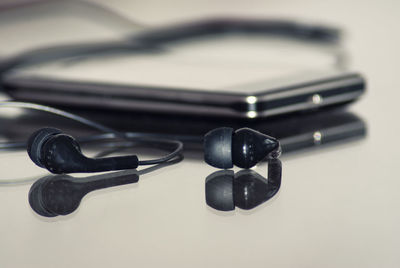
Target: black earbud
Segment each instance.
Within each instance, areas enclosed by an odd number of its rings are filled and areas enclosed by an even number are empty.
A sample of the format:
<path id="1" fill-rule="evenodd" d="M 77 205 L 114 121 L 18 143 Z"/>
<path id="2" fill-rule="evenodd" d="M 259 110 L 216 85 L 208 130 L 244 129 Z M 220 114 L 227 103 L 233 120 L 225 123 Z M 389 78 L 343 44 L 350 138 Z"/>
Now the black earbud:
<path id="1" fill-rule="evenodd" d="M 56 174 L 80 172 L 97 172 L 117 170 L 132 169 L 137 168 L 139 163 L 137 156 L 133 155 L 126 156 L 99 158 L 89 158 L 83 155 L 79 145 L 75 139 L 69 135 L 63 134 L 60 130 L 53 128 L 43 128 L 32 134 L 28 141 L 28 154 L 34 163 L 40 167 L 48 169 L 51 172 Z"/>
<path id="2" fill-rule="evenodd" d="M 255 171 L 247 169 L 246 170 L 242 170 L 235 174 L 233 170 L 221 170 L 213 173 L 206 178 L 205 188 L 206 202 L 212 208 L 222 211 L 229 211 L 233 210 L 237 207 L 247 210 L 251 209 L 265 202 L 275 195 L 279 190 L 281 183 L 281 172 L 282 168 L 280 159 L 273 158 L 268 160 L 268 179 L 266 179 Z"/>
<path id="3" fill-rule="evenodd" d="M 33 210 L 38 214 L 45 217 L 54 217 L 60 215 L 68 215 L 77 209 L 83 197 L 88 193 L 95 190 L 120 185 L 138 182 L 139 178 L 138 174 L 131 174 L 110 178 L 103 178 L 99 179 L 95 178 L 80 178 L 76 178 L 66 175 L 48 176 L 38 180 L 31 187 L 29 193 L 29 203 Z"/>
<path id="4" fill-rule="evenodd" d="M 250 168 L 269 155 L 279 156 L 280 150 L 280 146 L 279 141 L 274 138 L 249 128 L 242 128 L 235 131 L 231 128 L 226 127 L 222 127 L 213 130 L 207 133 L 204 138 L 204 156 L 205 162 L 214 167 L 225 169 L 231 168 L 235 165 L 241 168 Z"/>

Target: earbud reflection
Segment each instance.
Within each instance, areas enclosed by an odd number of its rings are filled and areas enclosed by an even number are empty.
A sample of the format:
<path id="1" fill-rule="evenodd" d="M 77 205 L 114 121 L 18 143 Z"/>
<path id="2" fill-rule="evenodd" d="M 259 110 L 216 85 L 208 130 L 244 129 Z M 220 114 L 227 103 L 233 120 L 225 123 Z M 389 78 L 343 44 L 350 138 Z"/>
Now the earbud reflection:
<path id="1" fill-rule="evenodd" d="M 270 159 L 268 166 L 268 178 L 265 178 L 257 172 L 248 169 L 239 171 L 235 174 L 232 170 L 224 170 L 215 172 L 211 174 L 206 178 L 205 186 L 206 204 L 217 210 L 224 211 L 230 211 L 238 207 L 242 209 L 249 210 L 267 201 L 277 193 L 281 184 L 281 163 L 279 159 Z"/>
<path id="2" fill-rule="evenodd" d="M 73 212 L 78 208 L 83 197 L 90 192 L 95 190 L 107 188 L 115 186 L 135 183 L 139 181 L 139 176 L 141 176 L 167 166 L 176 164 L 184 158 L 180 154 L 177 157 L 166 162 L 159 164 L 140 170 L 127 170 L 99 175 L 91 176 L 84 178 L 77 178 L 67 175 L 52 175 L 44 177 L 36 181 L 31 187 L 29 193 L 29 203 L 33 210 L 38 214 L 45 217 L 54 217 L 60 215 L 67 215 Z"/>
<path id="3" fill-rule="evenodd" d="M 90 192 L 96 190 L 110 187 L 138 182 L 139 178 L 139 174 L 125 174 L 115 177 L 94 176 L 87 178 L 76 178 L 66 175 L 47 176 L 36 181 L 32 186 L 29 192 L 29 203 L 33 210 L 40 215 L 46 217 L 54 217 L 60 215 L 67 215 L 75 211 L 78 207 L 83 197 Z"/>

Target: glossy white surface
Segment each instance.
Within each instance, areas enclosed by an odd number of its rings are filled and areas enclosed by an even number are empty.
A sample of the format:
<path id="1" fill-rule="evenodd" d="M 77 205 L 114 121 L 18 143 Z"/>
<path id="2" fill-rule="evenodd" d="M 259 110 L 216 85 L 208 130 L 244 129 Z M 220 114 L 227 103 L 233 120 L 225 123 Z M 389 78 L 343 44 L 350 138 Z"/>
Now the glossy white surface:
<path id="1" fill-rule="evenodd" d="M 310 1 L 242 1 L 195 2 L 179 1 L 158 3 L 158 1 L 112 1 L 115 8 L 121 12 L 145 23 L 159 23 L 209 15 L 230 14 L 301 18 L 332 23 L 346 28 L 348 49 L 352 59 L 352 67 L 365 75 L 369 83 L 367 95 L 350 109 L 368 121 L 369 135 L 364 140 L 312 152 L 283 156 L 283 178 L 281 190 L 272 200 L 251 211 L 237 210 L 231 213 L 221 213 L 207 207 L 204 196 L 204 183 L 206 176 L 216 170 L 199 161 L 186 159 L 181 163 L 143 176 L 137 184 L 96 191 L 84 198 L 78 210 L 70 216 L 48 219 L 37 216 L 30 208 L 27 199 L 30 184 L 15 186 L 0 186 L 0 231 L 0 267 L 264 267 L 399 267 L 400 225 L 399 119 L 399 92 L 398 63 L 400 56 L 399 17 L 400 5 L 398 1 Z M 47 174 L 31 164 L 26 153 L 0 153 L 0 179 L 7 180 L 43 176 Z M 256 168 L 261 174 L 267 170 L 264 164 Z M 28 37 L 34 40 L 35 34 Z"/>

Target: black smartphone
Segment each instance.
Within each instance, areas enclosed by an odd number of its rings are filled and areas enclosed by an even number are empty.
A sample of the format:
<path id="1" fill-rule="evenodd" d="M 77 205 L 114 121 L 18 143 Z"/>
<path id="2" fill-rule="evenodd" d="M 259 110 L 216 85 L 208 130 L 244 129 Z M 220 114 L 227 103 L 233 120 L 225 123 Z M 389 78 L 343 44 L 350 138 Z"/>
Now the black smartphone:
<path id="1" fill-rule="evenodd" d="M 234 35 L 221 34 L 216 36 L 191 39 L 180 42 L 169 43 L 160 49 L 137 51 L 133 53 L 122 52 L 111 55 L 98 55 L 94 57 L 84 57 L 70 58 L 26 68 L 3 77 L 3 89 L 15 100 L 34 102 L 57 106 L 82 108 L 98 110 L 133 111 L 218 117 L 248 118 L 263 118 L 303 111 L 313 111 L 356 101 L 365 91 L 365 80 L 359 73 L 346 71 L 336 65 L 340 53 L 329 45 L 323 44 L 297 42 L 272 36 Z"/>
<path id="2" fill-rule="evenodd" d="M 255 118 L 270 117 L 295 112 L 320 110 L 328 107 L 347 104 L 356 100 L 363 94 L 365 87 L 364 79 L 358 73 L 336 72 L 328 72 L 324 73 L 304 74 L 295 78 L 291 77 L 283 78 L 279 81 L 266 81 L 233 87 L 225 90 L 206 90 L 170 87 L 172 88 L 148 86 L 72 81 L 39 77 L 26 76 L 9 78 L 3 83 L 6 91 L 13 99 L 57 106 L 70 107 L 83 107 L 100 110 L 135 111 L 144 111 L 162 113 L 243 118 Z"/>

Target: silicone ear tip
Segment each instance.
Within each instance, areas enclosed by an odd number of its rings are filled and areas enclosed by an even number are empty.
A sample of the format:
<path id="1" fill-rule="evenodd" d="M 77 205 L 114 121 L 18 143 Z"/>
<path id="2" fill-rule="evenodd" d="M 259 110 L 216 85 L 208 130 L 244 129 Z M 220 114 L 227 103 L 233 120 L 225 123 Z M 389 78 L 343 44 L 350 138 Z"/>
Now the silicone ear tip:
<path id="1" fill-rule="evenodd" d="M 233 187 L 234 174 L 233 170 L 224 170 L 218 171 L 213 173 L 206 178 L 205 188 L 206 198 L 206 203 L 211 207 L 218 210 L 223 211 L 229 211 L 234 210 L 235 206 L 234 204 Z"/>
<path id="2" fill-rule="evenodd" d="M 40 167 L 44 167 L 40 160 L 41 148 L 45 141 L 51 136 L 62 133 L 59 129 L 53 128 L 43 128 L 34 132 L 30 137 L 28 141 L 27 147 L 27 151 L 29 156 L 34 163 Z"/>
<path id="3" fill-rule="evenodd" d="M 206 163 L 214 167 L 225 169 L 231 168 L 233 167 L 232 154 L 232 141 L 233 129 L 226 127 L 222 127 L 209 131 L 204 137 L 204 159 Z"/>

